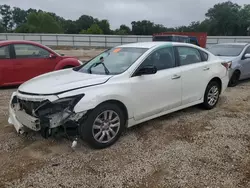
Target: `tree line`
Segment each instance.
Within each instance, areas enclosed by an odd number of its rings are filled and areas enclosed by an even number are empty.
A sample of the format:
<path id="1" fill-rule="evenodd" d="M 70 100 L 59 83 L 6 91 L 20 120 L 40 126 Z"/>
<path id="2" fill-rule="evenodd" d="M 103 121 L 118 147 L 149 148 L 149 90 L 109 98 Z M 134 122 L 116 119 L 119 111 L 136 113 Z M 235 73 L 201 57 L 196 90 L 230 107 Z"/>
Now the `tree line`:
<path id="1" fill-rule="evenodd" d="M 51 12 L 47 12 L 42 10 L 30 9 L 26 10 L 16 7 L 12 7 L 5 4 L 0 6 L 0 32 L 27 33 L 54 33 L 77 34 L 98 34 L 137 35 L 151 35 L 155 33 L 172 31 L 185 32 L 206 32 L 211 36 L 243 36 L 250 35 L 250 3 L 242 6 L 227 0 L 226 2 L 216 4 L 208 10 L 203 21 L 192 21 L 188 26 L 171 27 L 167 27 L 161 24 L 156 24 L 153 22 L 148 20 L 134 21 L 131 22 L 131 27 L 123 24 L 118 28 L 114 30 L 111 29 L 109 21 L 105 19 L 101 20 L 88 15 L 82 15 L 76 20 L 65 19 Z"/>

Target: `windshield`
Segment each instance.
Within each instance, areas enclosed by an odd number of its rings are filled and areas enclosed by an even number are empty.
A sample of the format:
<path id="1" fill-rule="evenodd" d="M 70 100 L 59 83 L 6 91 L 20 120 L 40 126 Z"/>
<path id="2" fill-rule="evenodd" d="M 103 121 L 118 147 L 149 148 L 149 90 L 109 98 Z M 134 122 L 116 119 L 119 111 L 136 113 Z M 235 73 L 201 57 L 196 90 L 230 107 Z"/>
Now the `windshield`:
<path id="1" fill-rule="evenodd" d="M 207 49 L 210 51 L 210 52 L 217 56 L 236 56 L 240 55 L 240 54 L 244 48 L 246 46 L 242 45 L 215 45 Z"/>
<path id="2" fill-rule="evenodd" d="M 75 70 L 77 71 L 85 73 L 98 74 L 113 74 L 111 75 L 119 74 L 127 70 L 142 54 L 148 50 L 148 48 L 144 48 L 126 47 L 123 47 L 119 48 L 113 48 L 102 53 L 91 60 L 87 63 Z"/>

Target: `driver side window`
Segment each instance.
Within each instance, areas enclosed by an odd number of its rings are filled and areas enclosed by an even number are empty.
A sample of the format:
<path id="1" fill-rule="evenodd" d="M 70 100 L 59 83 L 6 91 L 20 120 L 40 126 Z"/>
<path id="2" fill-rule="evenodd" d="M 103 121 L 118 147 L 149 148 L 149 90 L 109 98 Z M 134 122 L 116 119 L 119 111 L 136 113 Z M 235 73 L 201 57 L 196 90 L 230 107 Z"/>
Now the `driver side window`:
<path id="1" fill-rule="evenodd" d="M 149 66 L 155 66 L 159 72 L 160 69 L 161 70 L 167 69 L 175 67 L 175 57 L 173 47 L 164 47 L 166 48 L 162 48 L 155 51 L 148 56 L 141 65 L 140 67 Z"/>
<path id="2" fill-rule="evenodd" d="M 17 58 L 19 59 L 24 58 L 48 58 L 50 54 L 50 52 L 44 49 L 37 46 L 32 45 L 28 44 L 15 44 L 14 46 L 16 57 Z"/>

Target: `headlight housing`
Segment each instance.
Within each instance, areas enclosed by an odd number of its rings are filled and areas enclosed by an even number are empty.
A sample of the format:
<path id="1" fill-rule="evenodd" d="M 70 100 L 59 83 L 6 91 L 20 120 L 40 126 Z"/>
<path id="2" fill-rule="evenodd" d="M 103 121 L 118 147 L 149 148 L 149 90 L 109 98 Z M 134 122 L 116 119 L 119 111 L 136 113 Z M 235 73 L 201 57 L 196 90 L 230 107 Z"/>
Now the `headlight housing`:
<path id="1" fill-rule="evenodd" d="M 81 94 L 79 95 L 74 96 L 63 98 L 61 98 L 53 102 L 53 104 L 59 104 L 65 107 L 66 108 L 67 108 L 71 111 L 73 111 L 74 106 L 82 99 L 82 96 L 83 98 L 85 94 Z"/>
<path id="2" fill-rule="evenodd" d="M 66 109 L 73 112 L 74 107 L 84 96 L 84 94 L 82 94 L 78 95 L 69 97 L 61 98 L 55 101 L 51 102 L 48 101 L 39 107 L 35 110 L 35 114 L 37 114 L 39 116 L 44 116 L 54 114 L 60 112 L 61 112 Z"/>

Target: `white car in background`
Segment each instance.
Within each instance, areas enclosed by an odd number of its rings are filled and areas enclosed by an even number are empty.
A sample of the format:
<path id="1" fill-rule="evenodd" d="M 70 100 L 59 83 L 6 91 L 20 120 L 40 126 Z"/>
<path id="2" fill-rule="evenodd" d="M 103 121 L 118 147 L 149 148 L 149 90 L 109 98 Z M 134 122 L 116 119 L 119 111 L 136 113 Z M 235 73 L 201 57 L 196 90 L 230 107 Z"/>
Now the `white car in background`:
<path id="1" fill-rule="evenodd" d="M 68 135 L 70 130 L 76 130 L 72 135 L 79 136 L 88 142 L 93 148 L 104 148 L 109 146 L 116 142 L 124 129 L 160 116 L 201 103 L 207 109 L 211 109 L 215 107 L 218 101 L 220 94 L 226 89 L 229 80 L 228 73 L 228 69 L 230 65 L 204 49 L 194 45 L 185 43 L 159 42 L 145 42 L 122 45 L 108 50 L 89 61 L 85 64 L 75 68 L 46 74 L 37 77 L 21 85 L 11 98 L 9 110 L 9 123 L 14 125 L 18 133 L 22 133 L 28 130 L 39 131 L 46 138 L 59 132 L 64 130 Z"/>

